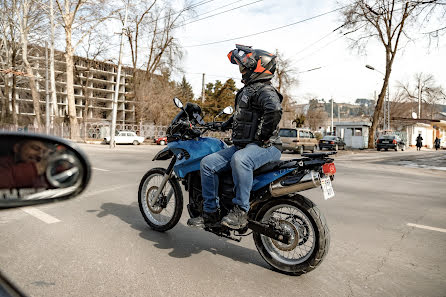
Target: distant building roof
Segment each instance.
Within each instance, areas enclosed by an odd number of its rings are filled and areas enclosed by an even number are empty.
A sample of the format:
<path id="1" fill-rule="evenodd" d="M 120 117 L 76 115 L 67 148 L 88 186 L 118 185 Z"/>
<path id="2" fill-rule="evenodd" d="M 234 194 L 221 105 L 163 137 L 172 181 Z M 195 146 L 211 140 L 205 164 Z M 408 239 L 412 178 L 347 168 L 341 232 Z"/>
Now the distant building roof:
<path id="1" fill-rule="evenodd" d="M 370 127 L 372 125 L 371 122 L 334 122 L 334 126 L 365 126 Z"/>

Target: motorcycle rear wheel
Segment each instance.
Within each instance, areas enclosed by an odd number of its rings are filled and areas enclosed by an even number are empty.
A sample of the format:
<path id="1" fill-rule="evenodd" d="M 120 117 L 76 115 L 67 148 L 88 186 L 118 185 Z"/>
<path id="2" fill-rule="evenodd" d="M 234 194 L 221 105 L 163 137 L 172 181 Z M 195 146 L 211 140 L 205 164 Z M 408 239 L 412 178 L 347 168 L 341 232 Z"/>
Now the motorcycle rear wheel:
<path id="1" fill-rule="evenodd" d="M 178 222 L 181 216 L 183 208 L 183 198 L 181 189 L 177 179 L 173 176 L 170 177 L 160 195 L 161 196 L 156 203 L 152 203 L 159 186 L 164 176 L 166 170 L 163 168 L 153 168 L 146 173 L 140 182 L 138 194 L 138 202 L 141 213 L 148 225 L 153 229 L 160 232 L 166 231 L 174 227 Z"/>
<path id="2" fill-rule="evenodd" d="M 263 206 L 258 212 L 256 216 L 256 221 L 266 222 L 272 217 L 279 222 L 280 226 L 291 235 L 291 242 L 287 244 L 282 243 L 253 231 L 253 238 L 257 249 L 264 260 L 276 270 L 282 273 L 293 275 L 300 275 L 308 272 L 316 268 L 322 261 L 328 252 L 330 241 L 330 236 L 328 227 L 325 218 L 315 204 L 303 196 L 297 195 L 290 197 L 284 197 L 272 200 Z"/>

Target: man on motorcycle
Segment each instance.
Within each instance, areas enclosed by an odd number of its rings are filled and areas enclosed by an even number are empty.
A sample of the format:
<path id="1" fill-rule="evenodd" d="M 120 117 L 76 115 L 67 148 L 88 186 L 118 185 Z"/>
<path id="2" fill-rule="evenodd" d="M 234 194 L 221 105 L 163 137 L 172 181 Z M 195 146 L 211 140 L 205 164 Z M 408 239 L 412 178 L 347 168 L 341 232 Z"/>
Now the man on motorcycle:
<path id="1" fill-rule="evenodd" d="M 236 93 L 235 104 L 235 112 L 229 120 L 221 124 L 216 125 L 215 129 L 227 130 L 232 128 L 232 136 L 233 146 L 209 155 L 202 159 L 200 167 L 202 186 L 202 194 L 204 201 L 203 216 L 194 218 L 188 220 L 188 225 L 196 227 L 213 226 L 220 221 L 218 193 L 219 178 L 218 174 L 232 169 L 232 173 L 235 186 L 235 197 L 232 201 L 234 206 L 227 216 L 222 218 L 221 224 L 233 229 L 239 229 L 247 226 L 247 213 L 249 209 L 249 200 L 253 182 L 253 171 L 271 161 L 280 159 L 281 153 L 281 143 L 278 134 L 278 125 L 281 119 L 282 111 L 281 104 L 283 97 L 270 83 L 276 69 L 276 56 L 266 51 L 236 44 L 236 49 L 229 52 L 228 57 L 232 64 L 238 64 L 242 77 L 242 82 L 246 85 Z"/>

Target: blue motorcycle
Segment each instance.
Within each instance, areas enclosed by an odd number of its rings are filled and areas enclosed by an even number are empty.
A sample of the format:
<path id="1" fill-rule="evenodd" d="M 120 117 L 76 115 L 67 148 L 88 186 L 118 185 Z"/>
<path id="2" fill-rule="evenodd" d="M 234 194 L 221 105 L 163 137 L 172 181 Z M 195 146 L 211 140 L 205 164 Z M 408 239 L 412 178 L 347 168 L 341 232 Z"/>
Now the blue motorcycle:
<path id="1" fill-rule="evenodd" d="M 333 161 L 329 156 L 335 152 L 325 152 L 322 153 L 303 154 L 301 158 L 271 162 L 255 170 L 248 217 L 248 226 L 239 230 L 232 230 L 222 225 L 204 229 L 219 236 L 238 241 L 252 233 L 256 248 L 266 262 L 280 272 L 292 275 L 299 275 L 315 269 L 322 261 L 328 252 L 330 239 L 329 230 L 324 216 L 313 202 L 298 193 L 316 187 L 322 187 L 325 199 L 333 198 L 334 194 L 331 182 L 336 171 Z M 183 198 L 180 182 L 184 185 L 185 191 L 189 192 L 187 208 L 190 218 L 201 216 L 203 209 L 203 203 L 200 173 L 200 162 L 203 157 L 228 147 L 226 143 L 216 138 L 201 136 L 206 132 L 216 126 L 212 123 L 205 124 L 201 117 L 201 109 L 197 104 L 187 103 L 185 108 L 179 98 L 174 98 L 175 105 L 181 109 L 172 122 L 167 131 L 168 145 L 154 157 L 152 161 L 172 159 L 167 168 L 153 168 L 144 175 L 139 186 L 138 197 L 140 210 L 145 220 L 152 229 L 163 232 L 173 228 L 178 222 L 183 212 Z M 232 200 L 235 195 L 232 175 L 230 171 L 220 175 L 219 195 L 220 213 L 223 218 L 232 207 Z M 232 107 L 227 107 L 221 113 L 232 114 Z"/>

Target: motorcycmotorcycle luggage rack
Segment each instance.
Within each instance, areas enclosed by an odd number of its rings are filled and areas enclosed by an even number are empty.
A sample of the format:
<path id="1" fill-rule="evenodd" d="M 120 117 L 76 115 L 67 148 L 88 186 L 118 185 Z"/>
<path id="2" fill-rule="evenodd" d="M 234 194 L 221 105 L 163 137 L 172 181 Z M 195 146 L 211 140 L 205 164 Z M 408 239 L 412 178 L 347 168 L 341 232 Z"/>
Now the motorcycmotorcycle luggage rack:
<path id="1" fill-rule="evenodd" d="M 338 152 L 324 152 L 322 153 L 314 153 L 302 154 L 303 158 L 299 158 L 288 160 L 279 160 L 270 162 L 255 170 L 254 173 L 255 176 L 268 172 L 283 169 L 288 169 L 290 168 L 299 167 L 299 170 L 306 168 L 310 168 L 323 165 L 327 163 L 331 163 L 335 160 L 327 157 L 335 154 Z"/>
<path id="2" fill-rule="evenodd" d="M 254 175 L 259 175 L 266 172 L 292 168 L 296 168 L 292 175 L 288 175 L 276 181 L 270 185 L 269 190 L 271 196 L 278 197 L 314 188 L 320 186 L 320 176 L 321 178 L 320 168 L 325 164 L 335 161 L 328 156 L 336 154 L 336 152 L 325 152 L 323 153 L 302 154 L 303 158 L 301 158 L 283 161 L 280 160 L 271 162 L 254 171 Z"/>

